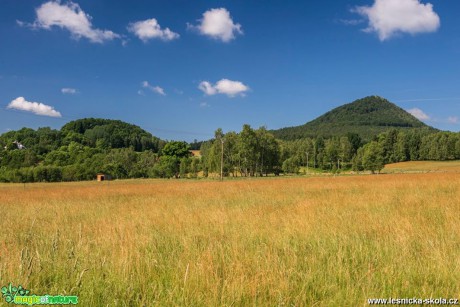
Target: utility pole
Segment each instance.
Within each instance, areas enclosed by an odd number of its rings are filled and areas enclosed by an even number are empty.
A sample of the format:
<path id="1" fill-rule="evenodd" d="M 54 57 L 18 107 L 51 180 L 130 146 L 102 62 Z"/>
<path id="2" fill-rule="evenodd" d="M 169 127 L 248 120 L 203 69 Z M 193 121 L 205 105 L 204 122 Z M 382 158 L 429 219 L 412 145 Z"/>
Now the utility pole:
<path id="1" fill-rule="evenodd" d="M 224 150 L 224 140 L 221 136 L 220 141 L 221 139 L 221 165 L 220 180 L 223 181 L 223 166 Z"/>
<path id="2" fill-rule="evenodd" d="M 309 155 L 308 151 L 306 151 L 307 161 L 307 165 L 306 163 L 307 169 L 307 175 L 309 172 Z"/>
<path id="3" fill-rule="evenodd" d="M 315 145 L 314 146 L 314 153 L 313 151 L 314 157 L 314 167 L 316 170 L 317 165 L 316 167 L 316 159 L 317 149 Z"/>

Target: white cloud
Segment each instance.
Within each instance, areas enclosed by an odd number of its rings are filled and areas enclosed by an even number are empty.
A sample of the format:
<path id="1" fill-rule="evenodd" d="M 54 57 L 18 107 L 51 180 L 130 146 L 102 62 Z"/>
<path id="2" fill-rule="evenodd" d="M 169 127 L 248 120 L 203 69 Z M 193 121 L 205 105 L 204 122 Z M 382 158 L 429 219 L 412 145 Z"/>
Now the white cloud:
<path id="1" fill-rule="evenodd" d="M 456 116 L 449 116 L 448 118 L 448 122 L 452 124 L 458 124 L 459 122 L 459 118 Z"/>
<path id="2" fill-rule="evenodd" d="M 377 33 L 381 41 L 386 40 L 399 33 L 408 33 L 414 35 L 418 33 L 434 32 L 440 27 L 440 18 L 433 9 L 433 5 L 429 3 L 425 4 L 421 3 L 420 0 L 376 0 L 372 6 L 358 6 L 353 11 L 365 17 L 369 20 L 369 25 L 364 31 Z"/>
<path id="3" fill-rule="evenodd" d="M 91 22 L 92 17 L 84 12 L 77 3 L 74 3 L 70 1 L 65 4 L 61 4 L 59 0 L 54 1 L 50 1 L 43 4 L 38 8 L 36 10 L 37 17 L 34 23 L 31 25 L 33 28 L 50 29 L 54 26 L 68 30 L 74 38 L 78 39 L 82 37 L 86 38 L 92 42 L 97 43 L 102 43 L 105 41 L 112 40 L 116 38 L 120 38 L 120 35 L 108 30 L 102 30 L 94 28 Z M 18 21 L 18 25 L 24 25 L 24 22 Z"/>
<path id="4" fill-rule="evenodd" d="M 72 88 L 62 88 L 61 91 L 63 94 L 76 94 L 79 92 L 76 89 Z"/>
<path id="5" fill-rule="evenodd" d="M 245 85 L 239 81 L 234 81 L 226 79 L 222 79 L 213 85 L 209 81 L 204 81 L 199 84 L 198 88 L 202 91 L 207 95 L 224 94 L 230 97 L 234 97 L 238 95 L 245 96 L 246 91 L 249 91 L 249 87 Z"/>
<path id="6" fill-rule="evenodd" d="M 214 9 L 211 9 L 203 13 L 203 18 L 199 20 L 201 23 L 195 26 L 188 24 L 188 28 L 197 29 L 202 35 L 206 35 L 216 39 L 222 40 L 224 42 L 228 42 L 235 38 L 235 34 L 243 34 L 240 23 L 235 24 L 232 19 L 228 10 L 224 8 L 218 8 Z"/>
<path id="7" fill-rule="evenodd" d="M 423 121 L 424 120 L 429 120 L 430 118 L 429 116 L 420 109 L 418 108 L 413 108 L 406 111 L 418 119 Z"/>
<path id="8" fill-rule="evenodd" d="M 61 113 L 55 110 L 54 107 L 48 105 L 42 104 L 44 103 L 32 102 L 26 101 L 24 97 L 18 97 L 10 102 L 7 107 L 7 109 L 13 109 L 31 112 L 37 115 L 47 116 L 54 117 L 62 117 Z"/>
<path id="9" fill-rule="evenodd" d="M 164 96 L 166 95 L 163 88 L 162 88 L 158 86 L 154 86 L 152 90 L 157 93 Z"/>
<path id="10" fill-rule="evenodd" d="M 142 83 L 142 87 L 145 88 L 146 88 L 158 94 L 165 96 L 167 94 L 164 91 L 164 89 L 158 86 L 154 86 L 150 85 L 148 81 L 143 81 Z"/>
<path id="11" fill-rule="evenodd" d="M 149 19 L 132 23 L 128 26 L 128 30 L 136 35 L 140 39 L 144 42 L 146 42 L 150 39 L 158 38 L 162 40 L 167 41 L 173 40 L 179 38 L 179 34 L 172 31 L 168 28 L 162 30 L 156 19 L 152 18 L 153 19 Z"/>
<path id="12" fill-rule="evenodd" d="M 239 81 L 233 81 L 226 79 L 222 79 L 216 83 L 215 87 L 219 93 L 225 94 L 232 97 L 237 95 L 239 94 L 244 96 L 244 93 L 248 91 L 250 87 L 248 87 L 241 82 Z"/>
<path id="13" fill-rule="evenodd" d="M 207 81 L 204 81 L 199 84 L 198 88 L 202 91 L 207 95 L 213 95 L 217 93 L 217 89 L 215 89 L 213 85 Z"/>
<path id="14" fill-rule="evenodd" d="M 210 107 L 210 105 L 206 102 L 202 102 L 198 105 L 203 108 Z"/>

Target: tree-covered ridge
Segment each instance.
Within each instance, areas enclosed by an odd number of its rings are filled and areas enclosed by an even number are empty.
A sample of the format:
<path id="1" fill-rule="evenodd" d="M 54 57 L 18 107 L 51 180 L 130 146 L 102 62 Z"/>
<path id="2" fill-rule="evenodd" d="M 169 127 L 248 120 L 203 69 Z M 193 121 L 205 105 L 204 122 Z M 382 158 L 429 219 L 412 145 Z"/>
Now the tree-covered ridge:
<path id="1" fill-rule="evenodd" d="M 300 126 L 289 127 L 271 131 L 277 138 L 287 140 L 293 140 L 308 137 L 323 137 L 327 138 L 335 136 L 345 136 L 349 133 L 356 133 L 364 140 L 369 141 L 374 136 L 386 131 L 391 128 L 396 128 L 400 130 L 416 129 L 420 129 L 436 131 L 436 129 L 428 126 L 404 110 L 385 99 L 377 96 L 369 96 L 341 106 L 330 111 L 312 121 Z"/>
<path id="2" fill-rule="evenodd" d="M 131 147 L 137 152 L 148 150 L 158 151 L 160 148 L 161 140 L 153 136 L 149 133 L 138 126 L 126 123 L 119 120 L 114 120 L 94 118 L 79 119 L 81 120 L 72 121 L 63 126 L 60 130 L 65 134 L 69 135 L 78 134 L 84 136 L 85 141 L 91 146 L 101 146 L 107 148 L 127 148 Z"/>

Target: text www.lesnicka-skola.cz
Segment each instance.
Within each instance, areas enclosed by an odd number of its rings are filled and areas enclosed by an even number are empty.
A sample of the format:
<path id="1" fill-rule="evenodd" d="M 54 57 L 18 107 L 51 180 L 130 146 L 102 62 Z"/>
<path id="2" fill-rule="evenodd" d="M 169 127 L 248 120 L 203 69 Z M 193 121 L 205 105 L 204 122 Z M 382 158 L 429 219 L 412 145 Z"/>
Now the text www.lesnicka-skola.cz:
<path id="1" fill-rule="evenodd" d="M 428 298 L 424 299 L 420 298 L 369 298 L 367 300 L 369 305 L 460 305 L 459 299 L 434 298 Z"/>

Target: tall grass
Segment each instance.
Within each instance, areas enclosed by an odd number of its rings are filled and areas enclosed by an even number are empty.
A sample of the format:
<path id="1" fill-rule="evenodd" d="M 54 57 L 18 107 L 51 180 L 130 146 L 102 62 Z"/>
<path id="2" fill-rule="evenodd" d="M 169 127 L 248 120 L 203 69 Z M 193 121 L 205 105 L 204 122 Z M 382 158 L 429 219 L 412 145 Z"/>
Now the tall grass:
<path id="1" fill-rule="evenodd" d="M 56 294 L 78 295 L 81 306 L 163 306 L 176 305 L 199 306 L 274 306 L 364 306 L 370 297 L 458 297 L 460 293 L 460 178 L 454 174 L 396 174 L 369 176 L 248 180 L 226 182 L 161 180 L 117 181 L 108 185 L 94 182 L 53 184 L 0 185 L 0 287 L 9 283 L 20 284 L 35 294 Z"/>
<path id="2" fill-rule="evenodd" d="M 393 173 L 424 172 L 453 172 L 460 173 L 460 163 L 459 159 L 454 161 L 411 161 L 387 164 L 383 170 L 383 172 L 389 173 Z"/>

